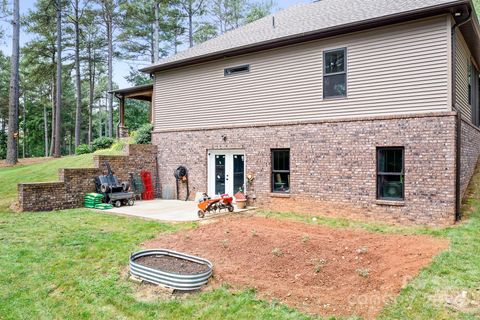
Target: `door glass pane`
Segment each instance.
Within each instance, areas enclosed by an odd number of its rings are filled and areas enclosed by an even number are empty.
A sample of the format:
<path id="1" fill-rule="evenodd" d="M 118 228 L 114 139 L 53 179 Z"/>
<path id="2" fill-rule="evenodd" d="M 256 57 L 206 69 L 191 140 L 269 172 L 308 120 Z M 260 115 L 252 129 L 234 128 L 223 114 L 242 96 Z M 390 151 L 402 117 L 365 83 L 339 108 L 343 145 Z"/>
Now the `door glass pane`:
<path id="1" fill-rule="evenodd" d="M 233 172 L 234 177 L 233 194 L 237 193 L 239 191 L 245 192 L 244 187 L 244 155 L 233 155 L 233 166 L 234 174 Z"/>
<path id="2" fill-rule="evenodd" d="M 224 194 L 225 192 L 225 155 L 215 155 L 215 194 Z"/>

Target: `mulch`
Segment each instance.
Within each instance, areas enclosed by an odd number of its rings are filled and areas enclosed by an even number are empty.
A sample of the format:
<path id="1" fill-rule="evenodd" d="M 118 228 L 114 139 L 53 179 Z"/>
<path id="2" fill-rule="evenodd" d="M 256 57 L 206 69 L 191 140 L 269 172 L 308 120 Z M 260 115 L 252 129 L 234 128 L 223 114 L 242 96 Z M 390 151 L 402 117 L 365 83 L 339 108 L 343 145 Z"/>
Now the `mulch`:
<path id="1" fill-rule="evenodd" d="M 440 252 L 448 247 L 449 240 L 420 235 L 406 235 L 373 233 L 360 230 L 338 229 L 264 217 L 252 216 L 229 216 L 191 230 L 166 235 L 144 243 L 145 248 L 165 248 L 200 256 L 214 262 L 214 278 L 210 285 L 217 286 L 226 283 L 236 289 L 255 288 L 259 298 L 279 301 L 307 313 L 325 316 L 350 316 L 355 315 L 370 319 L 374 318 L 386 303 L 397 296 L 402 287 L 407 283 Z"/>

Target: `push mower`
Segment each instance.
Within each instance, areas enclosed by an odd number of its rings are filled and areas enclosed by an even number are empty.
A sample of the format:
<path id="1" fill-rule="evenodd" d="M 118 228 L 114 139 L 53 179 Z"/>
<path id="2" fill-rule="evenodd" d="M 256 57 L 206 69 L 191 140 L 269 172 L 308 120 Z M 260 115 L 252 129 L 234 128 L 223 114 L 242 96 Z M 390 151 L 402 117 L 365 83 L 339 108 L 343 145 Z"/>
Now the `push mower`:
<path id="1" fill-rule="evenodd" d="M 202 197 L 199 201 L 198 208 L 199 208 L 198 213 L 198 218 L 204 218 L 206 213 L 211 213 L 219 212 L 224 209 L 228 210 L 230 212 L 234 212 L 234 207 L 232 203 L 234 199 L 226 194 L 222 194 L 220 198 L 211 199 L 205 192 Z"/>

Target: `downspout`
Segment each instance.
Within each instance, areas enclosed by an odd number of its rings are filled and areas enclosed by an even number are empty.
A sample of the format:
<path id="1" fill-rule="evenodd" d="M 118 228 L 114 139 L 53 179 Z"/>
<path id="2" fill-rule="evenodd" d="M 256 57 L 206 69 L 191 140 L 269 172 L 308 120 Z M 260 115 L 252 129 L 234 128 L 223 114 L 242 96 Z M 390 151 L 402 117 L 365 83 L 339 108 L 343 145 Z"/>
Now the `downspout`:
<path id="1" fill-rule="evenodd" d="M 460 221 L 462 217 L 461 212 L 461 202 L 462 200 L 461 189 L 461 124 L 462 120 L 461 111 L 456 108 L 456 95 L 457 97 L 456 88 L 456 29 L 469 22 L 472 18 L 472 11 L 473 10 L 469 9 L 469 13 L 465 20 L 455 23 L 452 27 L 451 33 L 452 53 L 452 109 L 457 112 L 456 145 L 456 180 L 455 191 L 456 195 L 455 208 L 455 220 L 456 222 Z"/>

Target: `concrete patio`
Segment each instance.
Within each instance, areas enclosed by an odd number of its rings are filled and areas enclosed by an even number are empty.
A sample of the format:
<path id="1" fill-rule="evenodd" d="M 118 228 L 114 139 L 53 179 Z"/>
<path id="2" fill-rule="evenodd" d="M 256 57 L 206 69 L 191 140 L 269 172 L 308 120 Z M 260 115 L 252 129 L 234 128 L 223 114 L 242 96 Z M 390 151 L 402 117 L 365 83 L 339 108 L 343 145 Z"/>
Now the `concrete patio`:
<path id="1" fill-rule="evenodd" d="M 167 200 L 158 199 L 147 201 L 136 201 L 134 206 L 124 206 L 103 211 L 102 212 L 121 215 L 134 216 L 146 219 L 175 222 L 196 221 L 200 220 L 197 215 L 197 203 L 193 201 Z M 235 212 L 242 212 L 248 210 L 246 209 L 240 210 L 236 209 Z M 221 214 L 227 213 L 223 209 Z"/>

